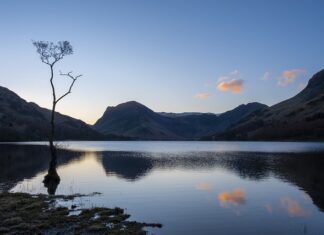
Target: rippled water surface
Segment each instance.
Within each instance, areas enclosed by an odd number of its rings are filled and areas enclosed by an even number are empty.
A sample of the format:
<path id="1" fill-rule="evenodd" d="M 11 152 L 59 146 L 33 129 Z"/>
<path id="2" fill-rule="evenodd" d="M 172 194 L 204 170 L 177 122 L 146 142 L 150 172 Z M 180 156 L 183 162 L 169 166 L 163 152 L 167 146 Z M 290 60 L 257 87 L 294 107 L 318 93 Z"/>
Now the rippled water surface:
<path id="1" fill-rule="evenodd" d="M 254 142 L 135 142 L 59 142 L 60 147 L 57 171 L 62 179 L 56 190 L 56 194 L 84 193 L 101 192 L 101 195 L 80 199 L 81 206 L 117 206 L 126 209 L 133 220 L 163 223 L 163 228 L 149 231 L 158 234 L 324 234 L 324 143 Z M 0 189 L 33 193 L 48 193 L 42 182 L 47 171 L 49 152 L 45 143 L 0 144 Z"/>

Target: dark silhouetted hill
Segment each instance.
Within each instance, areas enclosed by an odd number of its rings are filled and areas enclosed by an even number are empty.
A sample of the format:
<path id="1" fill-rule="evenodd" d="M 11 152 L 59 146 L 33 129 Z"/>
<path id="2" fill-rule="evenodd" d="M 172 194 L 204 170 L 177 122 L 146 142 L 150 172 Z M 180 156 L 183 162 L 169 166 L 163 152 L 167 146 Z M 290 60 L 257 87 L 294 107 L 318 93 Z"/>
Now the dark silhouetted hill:
<path id="1" fill-rule="evenodd" d="M 47 109 L 39 107 L 37 104 L 31 102 L 27 102 L 16 94 L 8 89 L 0 86 L 0 141 L 30 141 L 47 140 L 48 138 L 51 111 Z M 102 138 L 102 135 L 97 132 L 84 122 L 56 112 L 56 139 L 61 140 L 73 139 L 74 140 L 93 140 Z"/>
<path id="2" fill-rule="evenodd" d="M 116 106 L 117 107 L 108 107 L 102 117 L 94 124 L 94 129 L 105 135 L 109 134 L 126 136 L 131 138 L 145 140 L 187 140 L 198 139 L 206 135 L 222 131 L 231 125 L 236 123 L 247 115 L 256 110 L 267 107 L 265 105 L 258 103 L 251 103 L 246 105 L 242 105 L 232 110 L 222 114 L 217 115 L 208 113 L 195 113 L 175 114 L 157 113 L 139 103 L 134 101 L 130 101 Z"/>

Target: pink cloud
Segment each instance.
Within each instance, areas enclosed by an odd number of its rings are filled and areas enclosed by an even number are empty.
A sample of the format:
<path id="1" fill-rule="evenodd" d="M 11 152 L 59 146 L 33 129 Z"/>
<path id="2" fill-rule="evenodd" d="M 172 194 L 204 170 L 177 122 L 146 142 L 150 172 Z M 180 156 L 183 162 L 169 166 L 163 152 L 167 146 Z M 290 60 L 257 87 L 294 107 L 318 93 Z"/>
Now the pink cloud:
<path id="1" fill-rule="evenodd" d="M 284 87 L 296 81 L 297 77 L 303 74 L 307 72 L 303 69 L 294 69 L 290 70 L 287 70 L 282 72 L 281 76 L 278 80 L 278 82 L 277 84 L 282 87 Z"/>
<path id="2" fill-rule="evenodd" d="M 218 90 L 225 92 L 240 93 L 242 92 L 244 80 L 240 79 L 233 79 L 229 81 L 222 81 L 219 83 L 217 85 Z"/>

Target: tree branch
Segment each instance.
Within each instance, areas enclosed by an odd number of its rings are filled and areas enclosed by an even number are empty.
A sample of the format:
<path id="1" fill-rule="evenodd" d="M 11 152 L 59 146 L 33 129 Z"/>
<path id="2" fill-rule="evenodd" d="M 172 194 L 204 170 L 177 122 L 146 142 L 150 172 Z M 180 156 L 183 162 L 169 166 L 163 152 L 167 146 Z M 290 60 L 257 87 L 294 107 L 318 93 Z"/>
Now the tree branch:
<path id="1" fill-rule="evenodd" d="M 71 72 L 64 74 L 60 72 L 61 77 L 62 76 L 66 76 L 72 79 L 72 81 L 68 91 L 56 100 L 55 103 L 57 103 L 66 96 L 72 92 L 72 90 L 73 86 L 77 79 L 81 77 L 82 75 L 73 76 L 71 73 L 73 72 L 71 70 Z"/>

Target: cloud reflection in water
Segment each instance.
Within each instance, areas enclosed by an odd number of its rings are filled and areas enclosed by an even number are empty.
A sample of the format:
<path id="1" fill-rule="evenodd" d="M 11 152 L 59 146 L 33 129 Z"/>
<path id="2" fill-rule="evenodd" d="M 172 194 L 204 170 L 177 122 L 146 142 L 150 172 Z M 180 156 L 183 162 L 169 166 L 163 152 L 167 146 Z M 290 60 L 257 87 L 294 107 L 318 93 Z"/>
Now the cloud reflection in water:
<path id="1" fill-rule="evenodd" d="M 232 191 L 225 191 L 218 194 L 218 199 L 222 207 L 226 207 L 229 205 L 235 205 L 233 206 L 241 205 L 245 204 L 246 200 L 245 195 L 245 191 L 242 189 L 236 189 Z"/>

